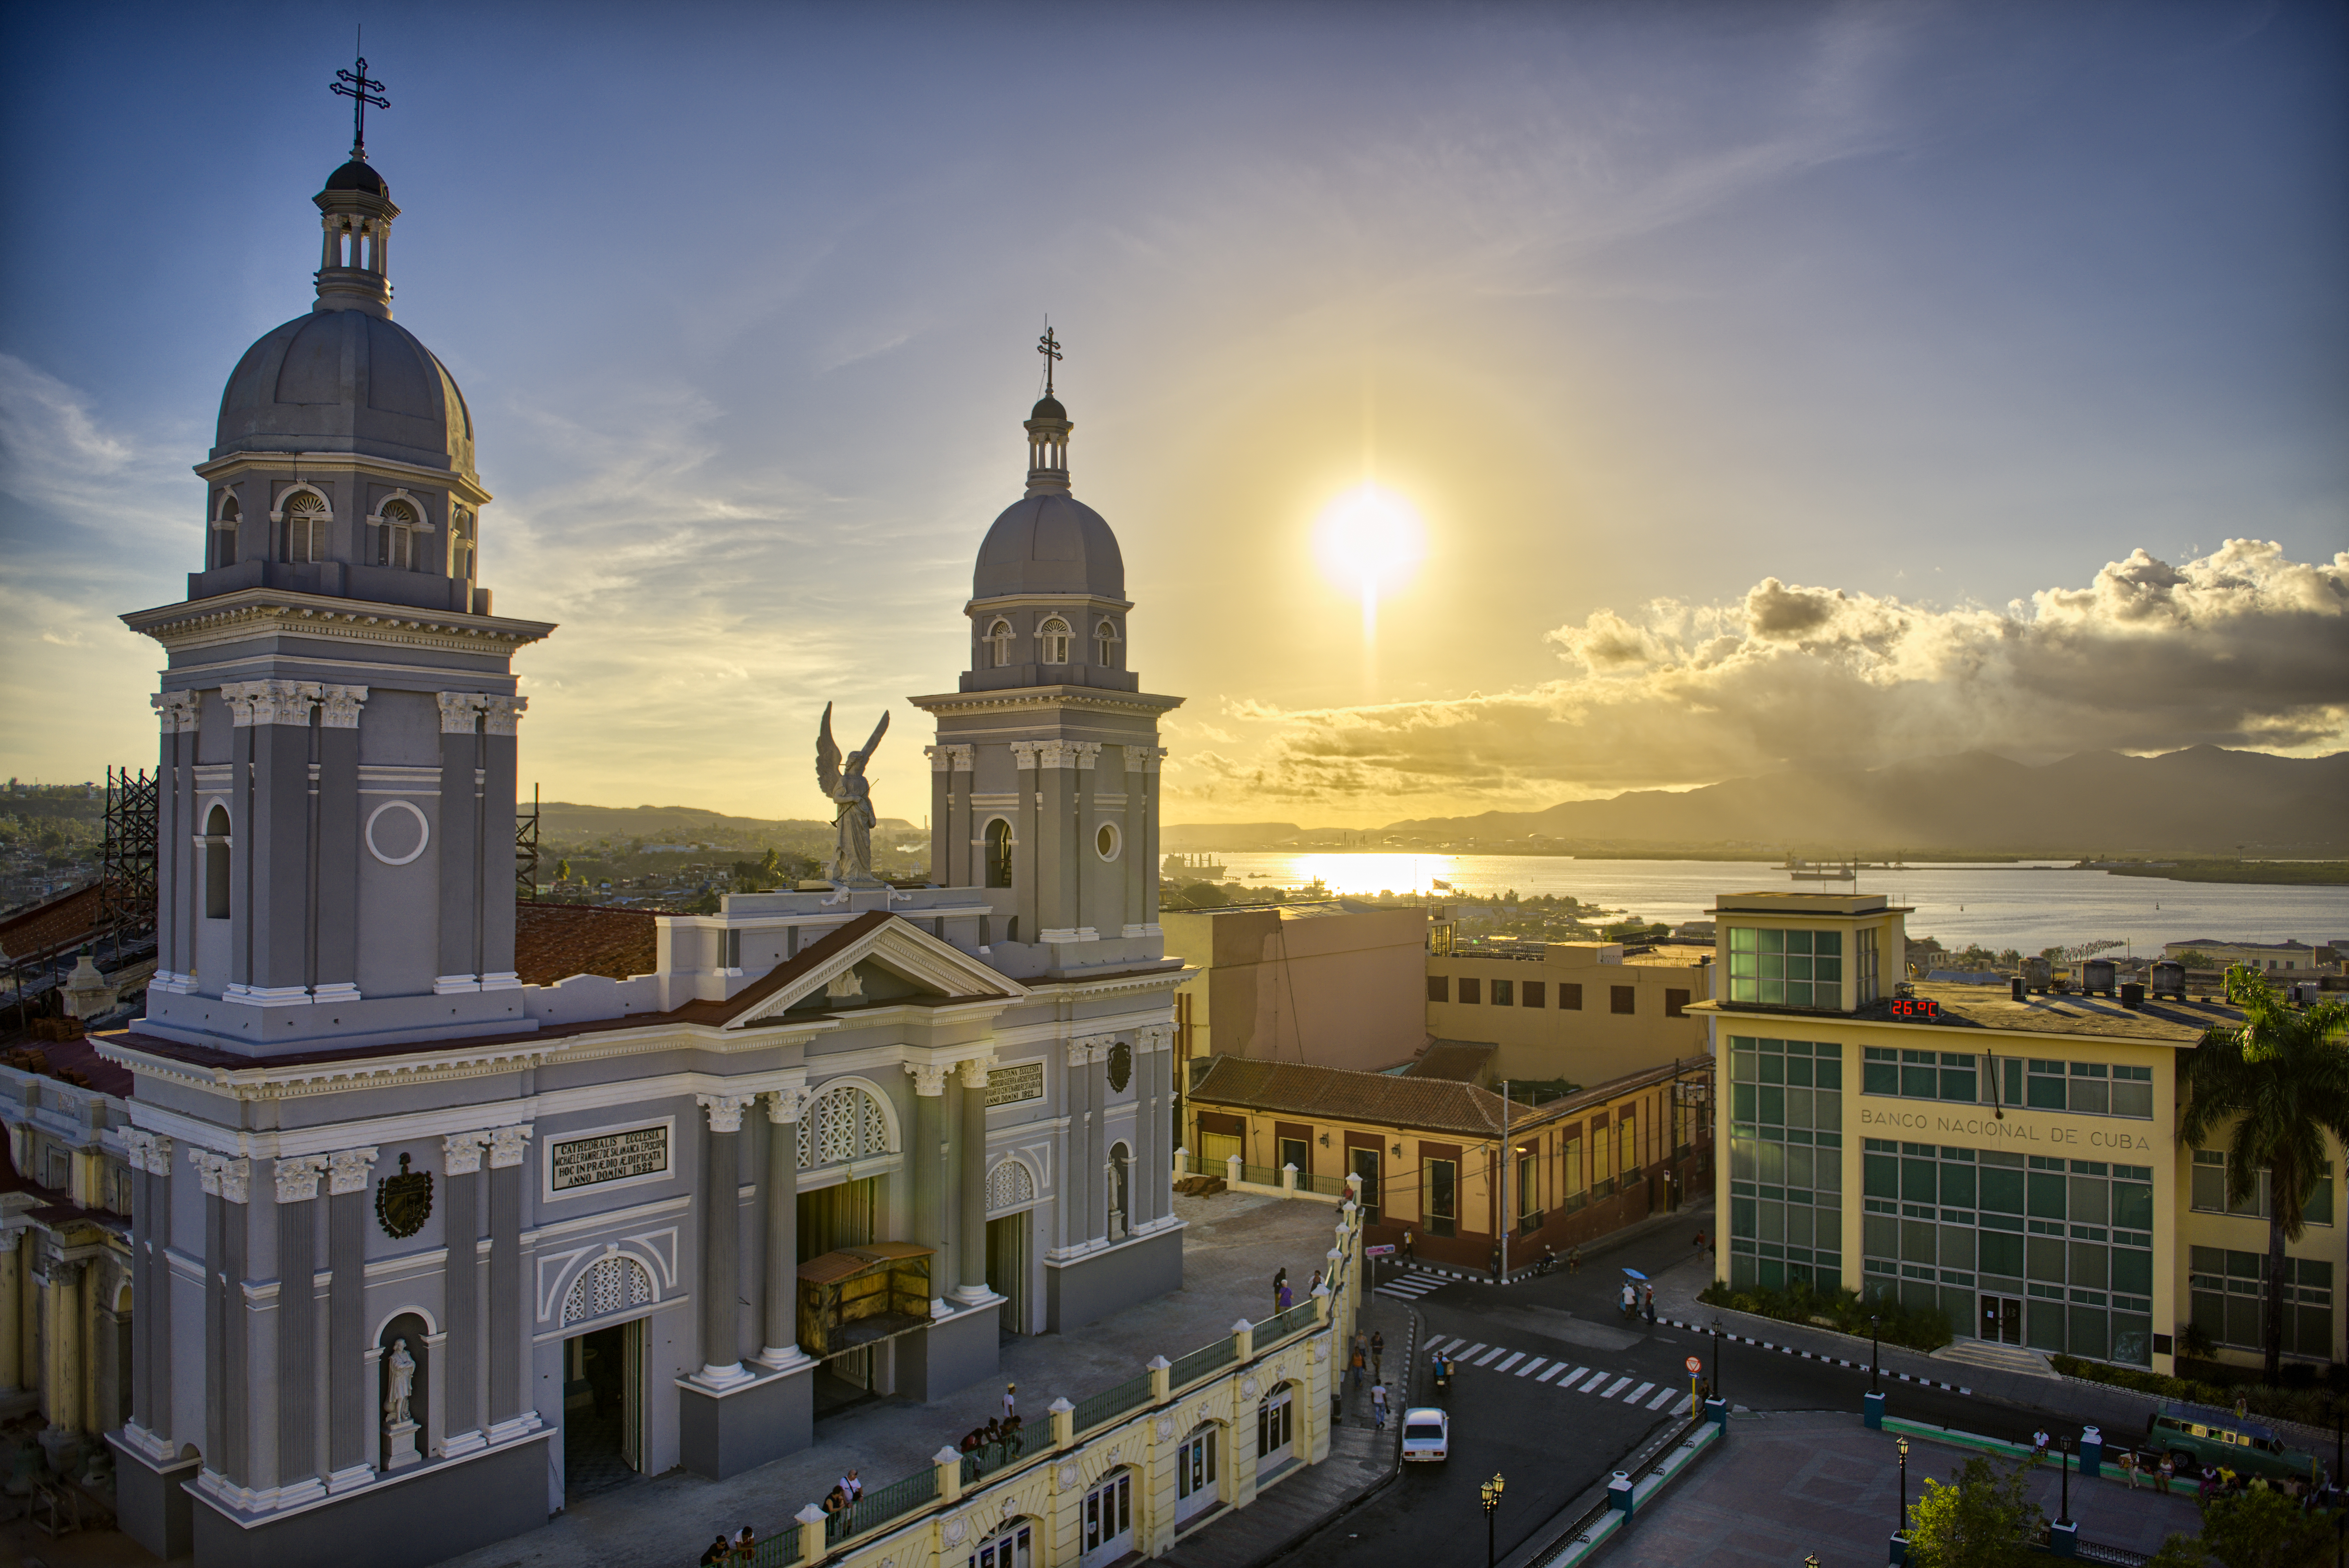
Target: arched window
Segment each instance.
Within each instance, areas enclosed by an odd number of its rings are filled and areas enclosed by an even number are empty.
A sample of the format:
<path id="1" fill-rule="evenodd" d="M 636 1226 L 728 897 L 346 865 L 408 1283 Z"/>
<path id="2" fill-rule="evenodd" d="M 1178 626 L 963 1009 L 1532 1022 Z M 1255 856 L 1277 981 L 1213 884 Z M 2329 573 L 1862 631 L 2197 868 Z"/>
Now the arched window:
<path id="1" fill-rule="evenodd" d="M 1071 633 L 1067 623 L 1056 616 L 1046 621 L 1040 629 L 1039 636 L 1041 646 L 1041 662 L 1050 665 L 1064 665 L 1069 662 Z"/>
<path id="2" fill-rule="evenodd" d="M 1292 1457 L 1294 1430 L 1293 1384 L 1284 1384 L 1269 1392 L 1259 1403 L 1257 1414 L 1257 1468 L 1258 1476 Z"/>
<path id="3" fill-rule="evenodd" d="M 234 564 L 237 558 L 237 531 L 241 522 L 241 508 L 233 493 L 224 492 L 210 531 L 208 559 L 208 569 L 216 569 Z"/>
<path id="4" fill-rule="evenodd" d="M 622 1253 L 602 1258 L 583 1272 L 566 1295 L 562 1310 L 562 1322 L 564 1326 L 595 1319 L 650 1304 L 655 1299 L 650 1277 L 640 1263 Z"/>
<path id="5" fill-rule="evenodd" d="M 1097 649 L 1096 664 L 1105 668 L 1117 668 L 1119 664 L 1118 657 L 1119 635 L 1112 623 L 1104 618 L 1096 627 L 1095 635 Z"/>
<path id="6" fill-rule="evenodd" d="M 989 821 L 985 830 L 985 886 L 1009 888 L 1012 886 L 1012 830 L 1008 820 L 999 818 Z"/>
<path id="7" fill-rule="evenodd" d="M 378 530 L 377 565 L 400 570 L 415 570 L 416 531 L 419 521 L 414 508 L 404 500 L 393 500 L 384 503 L 379 511 L 380 524 Z"/>
<path id="8" fill-rule="evenodd" d="M 1112 1147 L 1109 1157 L 1107 1234 L 1113 1240 L 1128 1235 L 1130 1150 L 1122 1140 Z"/>
<path id="9" fill-rule="evenodd" d="M 985 639 L 989 647 L 990 668 L 1007 668 L 1012 662 L 1013 630 L 1008 620 L 998 618 L 988 629 Z"/>
<path id="10" fill-rule="evenodd" d="M 989 1213 L 998 1213 L 1022 1207 L 1036 1201 L 1036 1188 L 1033 1174 L 1021 1161 L 1006 1157 L 989 1171 L 987 1183 L 987 1208 Z"/>
<path id="11" fill-rule="evenodd" d="M 286 497 L 280 512 L 281 561 L 286 562 L 309 562 L 326 560 L 327 510 L 324 500 L 316 491 L 299 490 Z"/>
<path id="12" fill-rule="evenodd" d="M 225 807 L 214 804 L 207 816 L 204 838 L 204 894 L 207 918 L 225 920 L 231 917 L 231 824 Z"/>
<path id="13" fill-rule="evenodd" d="M 808 1170 L 893 1151 L 887 1115 L 880 1100 L 864 1085 L 845 1082 L 818 1093 L 803 1111 L 798 1123 L 797 1168 Z"/>
<path id="14" fill-rule="evenodd" d="M 452 577 L 460 581 L 470 582 L 473 580 L 477 567 L 477 553 L 474 516 L 469 510 L 451 508 L 451 552 L 450 571 Z"/>

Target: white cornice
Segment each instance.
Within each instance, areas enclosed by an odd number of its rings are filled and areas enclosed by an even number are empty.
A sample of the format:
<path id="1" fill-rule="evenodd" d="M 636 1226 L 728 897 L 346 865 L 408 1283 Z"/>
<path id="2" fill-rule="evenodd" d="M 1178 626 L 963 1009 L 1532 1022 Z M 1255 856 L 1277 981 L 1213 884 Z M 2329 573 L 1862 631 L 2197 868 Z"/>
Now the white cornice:
<path id="1" fill-rule="evenodd" d="M 1142 693 L 1112 692 L 1103 688 L 1056 686 L 1007 688 L 1000 690 L 908 696 L 908 703 L 924 711 L 939 715 L 983 712 L 1023 712 L 1064 709 L 1125 714 L 1161 715 L 1183 705 L 1186 698 Z"/>
<path id="2" fill-rule="evenodd" d="M 1085 593 L 1052 593 L 1036 592 L 974 598 L 966 603 L 966 615 L 974 616 L 1026 603 L 1064 606 L 1079 604 L 1123 612 L 1132 611 L 1133 602 Z"/>
<path id="3" fill-rule="evenodd" d="M 531 1039 L 469 1049 L 461 1040 L 428 1052 L 274 1066 L 263 1059 L 249 1067 L 202 1067 L 117 1042 L 101 1041 L 95 1047 L 100 1057 L 141 1076 L 163 1079 L 241 1100 L 276 1100 L 358 1089 L 447 1081 L 506 1073 L 538 1066 L 562 1051 L 564 1039 Z"/>
<path id="4" fill-rule="evenodd" d="M 783 1015 L 789 1008 L 860 962 L 872 961 L 911 982 L 949 997 L 980 999 L 947 1011 L 959 1015 L 974 1007 L 997 1009 L 1028 996 L 1026 987 L 913 924 L 914 916 L 885 921 L 831 957 L 759 1002 L 748 1005 L 730 1021 L 732 1028 Z M 935 1016 L 937 1008 L 924 1009 Z"/>
<path id="5" fill-rule="evenodd" d="M 193 471 L 209 482 L 224 477 L 238 468 L 281 468 L 307 475 L 331 471 L 359 472 L 398 482 L 449 490 L 478 508 L 494 499 L 473 475 L 365 454 L 347 452 L 290 452 L 239 450 L 193 466 Z"/>
<path id="6" fill-rule="evenodd" d="M 174 650 L 249 641 L 256 635 L 276 634 L 509 655 L 514 649 L 551 635 L 557 624 L 450 612 L 418 610 L 372 602 L 254 587 L 123 614 L 123 624 Z"/>

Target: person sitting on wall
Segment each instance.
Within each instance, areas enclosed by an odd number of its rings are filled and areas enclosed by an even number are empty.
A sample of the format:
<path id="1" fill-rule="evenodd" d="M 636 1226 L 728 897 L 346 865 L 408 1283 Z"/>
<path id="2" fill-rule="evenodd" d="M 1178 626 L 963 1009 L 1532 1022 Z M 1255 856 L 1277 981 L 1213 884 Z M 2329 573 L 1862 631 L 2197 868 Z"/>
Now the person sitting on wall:
<path id="1" fill-rule="evenodd" d="M 823 1498 L 821 1507 L 826 1515 L 837 1515 L 848 1506 L 848 1499 L 843 1488 L 837 1484 Z"/>

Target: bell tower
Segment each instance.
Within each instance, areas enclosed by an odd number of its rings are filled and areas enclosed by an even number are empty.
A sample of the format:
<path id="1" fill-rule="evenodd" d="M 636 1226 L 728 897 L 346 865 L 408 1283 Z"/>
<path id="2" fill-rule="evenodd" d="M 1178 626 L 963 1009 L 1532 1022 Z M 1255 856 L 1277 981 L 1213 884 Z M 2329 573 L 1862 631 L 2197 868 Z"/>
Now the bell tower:
<path id="1" fill-rule="evenodd" d="M 1026 493 L 996 519 L 980 547 L 967 614 L 971 627 L 971 661 L 957 693 L 910 698 L 938 721 L 933 748 L 932 865 L 941 883 L 985 889 L 991 906 L 990 961 L 1014 976 L 1144 965 L 1164 956 L 1157 905 L 1160 763 L 1157 720 L 1184 699 L 1143 693 L 1126 655 L 1128 612 L 1122 553 L 1108 522 L 1071 494 L 1067 449 L 1073 427 L 1049 380 L 1024 425 L 1030 450 Z M 1048 330 L 1039 351 L 1056 360 L 1060 344 Z"/>
<path id="2" fill-rule="evenodd" d="M 169 655 L 160 692 L 159 957 L 142 1033 L 254 1056 L 528 1029 L 513 955 L 518 696 L 511 658 L 554 626 L 495 616 L 477 578 L 477 518 L 491 498 L 475 474 L 471 413 L 446 367 L 390 314 L 387 237 L 398 211 L 360 139 L 316 198 L 326 236 L 313 305 L 250 347 L 228 379 L 212 453 L 195 470 L 206 482 L 201 551 L 183 601 L 123 616 Z M 336 88 L 366 104 L 383 102 L 361 59 Z"/>

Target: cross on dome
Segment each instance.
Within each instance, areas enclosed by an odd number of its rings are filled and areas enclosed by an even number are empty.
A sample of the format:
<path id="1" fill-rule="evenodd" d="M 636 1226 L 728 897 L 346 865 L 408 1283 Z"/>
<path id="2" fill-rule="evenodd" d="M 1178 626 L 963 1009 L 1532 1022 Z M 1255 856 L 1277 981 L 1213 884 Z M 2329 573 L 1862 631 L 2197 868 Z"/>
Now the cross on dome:
<path id="1" fill-rule="evenodd" d="M 367 77 L 367 63 L 363 55 L 357 55 L 353 70 L 337 70 L 336 81 L 330 84 L 331 92 L 354 99 L 355 129 L 352 161 L 364 163 L 365 160 L 364 137 L 364 110 L 369 104 L 381 108 L 388 108 L 388 98 L 382 96 L 385 83 Z"/>
<path id="2" fill-rule="evenodd" d="M 1049 398 L 1054 395 L 1053 378 L 1055 364 L 1063 358 L 1061 346 L 1048 319 L 1046 332 L 1040 337 L 1037 351 L 1047 358 L 1047 385 L 1045 396 Z"/>

